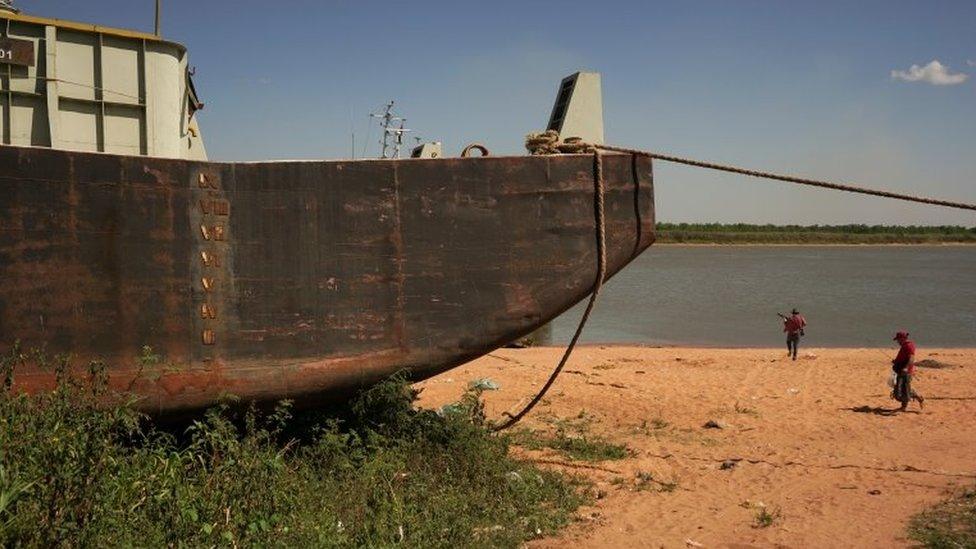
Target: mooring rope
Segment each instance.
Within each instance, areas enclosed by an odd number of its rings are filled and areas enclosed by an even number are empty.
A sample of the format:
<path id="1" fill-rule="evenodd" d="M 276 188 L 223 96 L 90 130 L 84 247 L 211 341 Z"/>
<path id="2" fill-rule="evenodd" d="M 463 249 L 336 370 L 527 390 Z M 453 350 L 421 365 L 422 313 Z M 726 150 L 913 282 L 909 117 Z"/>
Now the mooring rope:
<path id="1" fill-rule="evenodd" d="M 657 153 L 607 145 L 595 145 L 595 148 L 605 150 L 647 156 L 658 160 L 755 177 L 854 193 L 864 194 L 919 203 L 976 211 L 976 204 L 957 202 L 944 200 L 921 196 L 917 196 L 839 183 L 791 176 L 724 165 Z"/>
<path id="2" fill-rule="evenodd" d="M 581 335 L 605 280 L 607 259 L 606 248 L 605 199 L 605 192 L 603 176 L 603 160 L 600 151 L 593 150 L 594 210 L 596 231 L 597 265 L 596 279 L 587 305 L 574 334 L 561 359 L 547 381 L 540 390 L 522 410 L 513 415 L 506 412 L 508 418 L 505 422 L 491 426 L 492 431 L 499 431 L 510 428 L 531 411 L 542 399 L 558 377 L 573 351 Z"/>
<path id="3" fill-rule="evenodd" d="M 917 196 L 827 181 L 804 178 L 713 163 L 643 150 L 606 145 L 586 143 L 577 138 L 569 138 L 561 140 L 557 132 L 551 130 L 546 132 L 528 135 L 526 139 L 526 147 L 532 155 L 543 154 L 565 154 L 587 152 L 597 149 L 645 156 L 658 160 L 755 177 L 835 190 L 960 209 L 976 211 L 976 204 L 950 201 L 921 196 Z"/>

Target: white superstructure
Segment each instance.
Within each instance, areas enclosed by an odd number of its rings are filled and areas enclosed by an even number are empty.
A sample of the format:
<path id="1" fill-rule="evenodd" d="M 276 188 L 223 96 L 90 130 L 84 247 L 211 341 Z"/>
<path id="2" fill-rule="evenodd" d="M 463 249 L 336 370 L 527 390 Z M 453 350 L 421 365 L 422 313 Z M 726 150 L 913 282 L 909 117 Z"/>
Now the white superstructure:
<path id="1" fill-rule="evenodd" d="M 3 144 L 160 157 L 202 160 L 208 158 L 194 113 L 200 106 L 188 70 L 186 49 L 180 44 L 163 40 L 152 34 L 24 15 L 0 6 L 0 126 Z"/>

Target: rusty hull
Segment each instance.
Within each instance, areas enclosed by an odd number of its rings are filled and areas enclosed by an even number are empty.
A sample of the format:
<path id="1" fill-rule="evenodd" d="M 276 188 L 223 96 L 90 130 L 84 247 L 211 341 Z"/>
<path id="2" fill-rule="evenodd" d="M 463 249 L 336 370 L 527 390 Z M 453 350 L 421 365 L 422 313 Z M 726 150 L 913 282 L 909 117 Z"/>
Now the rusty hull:
<path id="1" fill-rule="evenodd" d="M 78 365 L 97 358 L 110 364 L 110 385 L 139 394 L 141 410 L 161 414 L 203 408 L 230 393 L 255 402 L 291 398 L 305 406 L 344 394 L 405 368 L 415 380 L 425 378 L 484 354 L 543 325 L 586 296 L 596 275 L 593 158 L 587 155 L 416 160 L 213 163 L 0 146 L 0 351 L 7 352 L 16 340 L 25 348 L 44 347 L 49 353 L 70 352 Z M 604 157 L 609 273 L 615 273 L 654 241 L 654 208 L 651 166 L 648 158 L 614 154 Z M 28 363 L 15 370 L 14 387 L 29 392 L 50 389 L 54 373 Z M 146 344 L 163 358 L 158 365 L 140 365 L 137 358 Z"/>

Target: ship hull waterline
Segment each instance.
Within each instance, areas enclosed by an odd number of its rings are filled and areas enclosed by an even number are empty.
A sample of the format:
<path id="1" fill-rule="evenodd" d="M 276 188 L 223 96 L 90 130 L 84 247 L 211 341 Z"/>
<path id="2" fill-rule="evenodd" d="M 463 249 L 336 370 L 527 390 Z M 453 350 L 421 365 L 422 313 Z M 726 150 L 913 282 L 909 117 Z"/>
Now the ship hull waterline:
<path id="1" fill-rule="evenodd" d="M 71 353 L 73 365 L 105 361 L 111 387 L 138 395 L 137 408 L 157 416 L 196 410 L 233 395 L 245 401 L 270 402 L 288 398 L 302 407 L 333 400 L 403 370 L 414 380 L 423 379 L 483 355 L 544 325 L 588 295 L 596 275 L 593 156 L 587 155 L 398 160 L 217 163 L 0 146 L 0 352 L 7 353 L 17 341 L 22 349 L 43 348 L 48 354 Z M 608 274 L 614 274 L 654 242 L 653 178 L 650 158 L 608 153 L 603 157 Z M 13 390 L 36 392 L 54 388 L 54 371 L 28 361 L 14 368 Z M 147 345 L 160 360 L 138 360 Z"/>

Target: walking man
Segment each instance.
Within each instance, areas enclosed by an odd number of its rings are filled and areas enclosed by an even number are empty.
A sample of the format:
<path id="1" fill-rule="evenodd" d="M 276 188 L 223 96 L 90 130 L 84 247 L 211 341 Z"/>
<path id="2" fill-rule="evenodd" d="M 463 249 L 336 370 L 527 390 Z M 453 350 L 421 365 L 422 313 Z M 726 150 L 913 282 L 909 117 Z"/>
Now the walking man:
<path id="1" fill-rule="evenodd" d="M 911 399 L 918 402 L 920 408 L 924 408 L 924 398 L 912 389 L 911 382 L 915 369 L 914 357 L 915 353 L 915 344 L 909 340 L 908 332 L 898 331 L 893 339 L 901 345 L 896 357 L 892 362 L 892 368 L 896 375 L 896 380 L 893 397 L 901 403 L 900 411 L 905 411 Z"/>
<path id="2" fill-rule="evenodd" d="M 805 335 L 804 329 L 807 324 L 803 316 L 799 314 L 798 310 L 795 307 L 792 311 L 791 316 L 779 315 L 783 320 L 784 324 L 783 331 L 787 334 L 786 343 L 787 341 L 788 354 L 795 361 L 797 357 L 798 347 L 799 341 L 801 336 Z"/>

